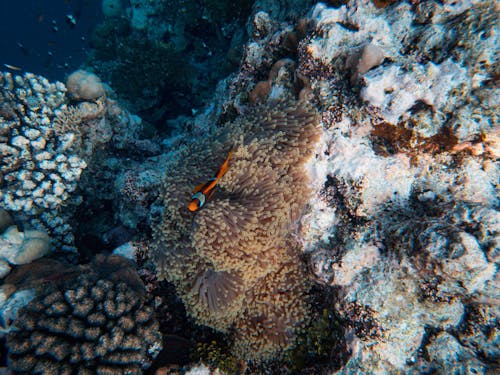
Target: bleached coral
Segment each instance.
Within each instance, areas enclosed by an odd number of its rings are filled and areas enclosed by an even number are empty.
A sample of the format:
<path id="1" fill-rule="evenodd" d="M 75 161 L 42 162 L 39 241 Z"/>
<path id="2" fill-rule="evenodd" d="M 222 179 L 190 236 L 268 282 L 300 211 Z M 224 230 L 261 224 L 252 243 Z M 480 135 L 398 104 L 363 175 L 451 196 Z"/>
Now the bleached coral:
<path id="1" fill-rule="evenodd" d="M 335 306 L 342 318 L 350 351 L 348 360 L 337 372 L 341 374 L 364 373 L 484 372 L 493 369 L 499 358 L 498 301 L 499 224 L 498 113 L 498 6 L 489 1 L 376 2 L 369 0 L 357 0 L 313 7 L 302 41 L 296 44 L 297 60 L 281 58 L 290 51 L 280 47 L 294 26 L 277 22 L 266 9 L 256 8 L 251 39 L 246 48 L 240 73 L 219 86 L 227 91 L 218 94 L 211 114 L 230 108 L 244 114 L 252 111 L 245 101 L 264 102 L 288 94 L 286 85 L 279 85 L 278 76 L 295 74 L 308 90 L 307 98 L 318 107 L 325 131 L 313 158 L 304 166 L 317 194 L 310 200 L 293 234 L 308 255 L 316 280 L 330 286 L 339 299 Z M 223 257 L 211 259 L 210 247 L 199 244 L 226 244 L 209 230 L 227 219 L 227 233 L 232 233 L 233 221 L 247 220 L 248 206 L 241 206 L 238 215 L 225 215 L 224 207 L 206 208 L 191 222 L 173 202 L 189 199 L 189 188 L 180 194 L 171 183 L 167 187 L 162 231 L 170 236 L 160 247 L 171 262 L 190 263 L 193 251 L 207 256 L 190 271 L 156 261 L 167 277 L 181 285 L 180 292 L 196 314 L 203 314 L 202 305 L 217 314 L 223 305 L 237 317 L 230 303 L 239 304 L 240 274 L 230 273 Z M 253 328 L 273 332 L 281 323 L 275 320 L 273 327 L 260 320 Z M 190 170 L 204 170 L 203 174 L 210 178 L 211 168 L 194 163 Z M 236 323 L 236 333 L 250 334 L 248 325 Z M 182 178 L 178 183 L 193 187 L 197 182 Z M 191 283 L 183 286 L 180 280 L 192 272 Z M 361 60 L 365 47 L 372 49 L 365 63 Z M 268 77 L 266 70 L 275 65 L 279 68 Z M 209 285 L 219 288 L 220 293 L 210 294 Z M 201 134 L 207 129 L 200 125 L 194 133 Z M 200 236 L 189 237 L 190 230 L 199 231 Z M 222 204 L 227 197 L 223 194 L 215 199 Z M 177 246 L 188 237 L 188 246 Z M 233 258 L 238 258 L 238 251 L 231 251 Z M 185 163 L 185 153 L 177 153 Z"/>
<path id="2" fill-rule="evenodd" d="M 445 105 L 449 105 L 449 95 L 450 91 L 459 89 L 468 79 L 466 69 L 449 59 L 438 65 L 431 62 L 424 65 L 417 64 L 412 66 L 412 70 L 402 71 L 401 67 L 394 65 L 389 68 L 378 68 L 364 75 L 364 86 L 361 91 L 361 98 L 367 101 L 372 105 L 381 109 L 381 114 L 388 122 L 397 123 L 404 114 L 408 114 L 409 110 L 419 101 L 431 106 L 434 111 L 441 111 Z M 425 134 L 429 137 L 434 134 Z"/>
<path id="3" fill-rule="evenodd" d="M 0 267 L 2 270 L 0 273 L 0 277 L 4 277 L 9 270 L 9 264 L 16 265 L 26 264 L 46 254 L 50 248 L 50 239 L 48 235 L 42 231 L 32 230 L 19 231 L 16 226 L 9 226 L 0 237 Z"/>
<path id="4" fill-rule="evenodd" d="M 421 2 L 414 7 L 403 1 L 381 10 L 376 10 L 371 1 L 359 0 L 334 9 L 320 3 L 312 10 L 311 15 L 320 33 L 310 39 L 305 48 L 314 61 L 333 67 L 333 75 L 337 76 L 345 70 L 344 66 L 362 45 L 370 44 L 381 50 L 389 62 L 376 69 L 359 74 L 362 84 L 361 97 L 380 110 L 385 120 L 392 123 L 411 118 L 417 105 L 424 103 L 432 109 L 431 120 L 415 122 L 416 131 L 425 136 L 431 136 L 439 130 L 437 123 L 443 124 L 448 117 L 452 117 L 450 126 L 461 129 L 459 136 L 461 140 L 470 138 L 473 134 L 468 127 L 468 122 L 477 124 L 475 131 L 492 131 L 492 123 L 480 122 L 480 118 L 497 117 L 494 103 L 476 100 L 475 96 L 494 97 L 499 89 L 489 85 L 483 85 L 495 76 L 495 66 L 499 56 L 494 52 L 498 45 L 498 32 L 494 14 L 498 11 L 497 6 L 487 1 L 463 2 L 448 2 L 442 5 L 435 1 Z"/>
<path id="5" fill-rule="evenodd" d="M 430 368 L 439 371 L 461 371 L 469 365 L 483 372 L 499 359 L 493 340 L 471 335 L 471 328 L 483 324 L 495 339 L 499 330 L 491 328 L 498 317 L 499 170 L 497 165 L 498 109 L 497 91 L 498 25 L 495 21 L 495 5 L 488 1 L 460 2 L 392 2 L 386 7 L 375 7 L 372 1 L 360 0 L 337 6 L 317 5 L 311 10 L 312 29 L 298 46 L 298 74 L 307 78 L 312 99 L 319 107 L 325 132 L 317 158 L 306 167 L 318 193 L 311 201 L 312 209 L 302 216 L 300 238 L 318 281 L 340 288 L 346 299 L 337 306 L 345 320 L 356 319 L 348 305 L 359 304 L 359 322 L 368 312 L 376 322 L 380 335 L 374 337 L 347 327 L 352 357 L 338 373 L 366 373 L 417 372 Z M 243 60 L 270 58 L 268 45 L 277 45 L 280 36 L 276 33 L 250 42 Z M 374 63 L 359 67 L 359 57 L 367 44 L 374 47 Z M 467 363 L 462 366 L 450 359 L 453 347 Z M 430 358 L 421 354 L 435 349 L 442 342 L 443 347 Z M 267 19 L 264 25 L 273 25 L 273 19 Z M 444 330 L 454 333 L 444 338 Z"/>
<path id="6" fill-rule="evenodd" d="M 356 51 L 368 43 L 371 43 L 381 49 L 387 58 L 396 58 L 403 47 L 401 37 L 411 25 L 412 20 L 411 7 L 408 3 L 403 3 L 391 13 L 377 11 L 371 0 L 352 1 L 348 6 L 344 5 L 337 8 L 330 8 L 323 3 L 316 5 L 311 12 L 311 17 L 315 23 L 316 29 L 322 32 L 311 39 L 307 46 L 308 50 L 312 57 L 326 64 L 331 64 L 339 72 L 344 70 L 347 59 Z"/>
<path id="7" fill-rule="evenodd" d="M 281 77 L 295 76 L 298 89 L 307 88 L 307 98 L 318 107 L 325 131 L 313 158 L 304 167 L 317 194 L 307 199 L 311 209 L 305 209 L 293 236 L 309 256 L 313 272 L 319 282 L 330 285 L 340 298 L 336 306 L 343 320 L 351 356 L 338 373 L 417 373 L 430 369 L 446 372 L 461 368 L 457 362 L 446 363 L 453 350 L 476 369 L 487 369 L 498 359 L 496 322 L 498 313 L 498 183 L 500 176 L 497 164 L 498 124 L 497 75 L 498 33 L 491 1 L 436 2 L 392 2 L 384 8 L 369 0 L 316 4 L 302 30 L 304 37 L 291 50 L 284 47 L 286 38 L 301 27 L 281 23 L 264 8 L 256 6 L 251 39 L 246 46 L 239 74 L 224 81 L 207 115 L 198 117 L 194 134 L 207 134 L 207 119 L 215 120 L 229 108 L 243 115 L 253 111 L 245 101 L 269 103 L 290 94 L 290 87 L 279 84 Z M 219 166 L 192 162 L 191 171 L 204 171 L 191 180 L 183 177 L 167 184 L 160 245 L 161 257 L 155 261 L 163 276 L 174 281 L 195 317 L 211 311 L 216 322 L 204 321 L 216 327 L 222 306 L 231 320 L 240 313 L 232 308 L 240 303 L 241 274 L 231 269 L 256 269 L 254 259 L 247 265 L 237 265 L 238 252 L 210 230 L 227 221 L 228 238 L 240 239 L 231 229 L 253 211 L 242 205 L 234 216 L 227 214 L 231 201 L 224 190 L 214 199 L 221 207 L 207 207 L 191 221 L 178 202 L 189 198 L 190 188 Z M 251 335 L 252 330 L 273 332 L 284 323 L 274 319 L 272 327 L 263 320 L 251 327 L 236 320 L 236 346 L 240 352 L 237 333 Z M 223 250 L 232 248 L 230 265 L 225 254 L 210 251 L 214 243 Z M 226 151 L 220 144 L 213 146 L 219 161 Z M 184 167 L 188 155 L 182 151 L 175 153 Z M 174 191 L 179 184 L 188 186 L 183 192 Z M 191 266 L 170 268 L 170 262 Z M 204 256 L 193 263 L 193 252 Z M 215 286 L 220 292 L 211 294 L 209 286 Z M 278 343 L 283 337 L 278 333 L 273 336 Z M 221 181 L 221 190 L 232 187 Z M 273 309 L 263 306 L 264 315 Z M 491 335 L 471 333 L 474 329 Z M 266 183 L 267 174 L 258 180 Z M 432 358 L 424 353 L 434 350 Z M 268 70 L 276 65 L 270 76 Z"/>
<path id="8" fill-rule="evenodd" d="M 27 221 L 35 228 L 50 231 L 56 241 L 63 243 L 68 249 L 72 249 L 73 237 L 68 220 L 76 206 L 80 203 L 81 197 L 75 193 L 83 172 L 92 161 L 95 150 L 103 148 L 113 140 L 113 145 L 121 149 L 134 140 L 141 123 L 140 119 L 121 109 L 115 101 L 100 97 L 104 92 L 102 83 L 96 82 L 97 78 L 89 79 L 95 83 L 87 87 L 89 82 L 74 84 L 70 82 L 70 87 L 80 99 L 89 98 L 96 99 L 89 101 L 81 101 L 75 105 L 71 104 L 67 96 L 67 88 L 61 82 L 51 83 L 42 77 L 27 73 L 22 76 L 15 76 L 10 73 L 0 73 L 0 206 Z"/>

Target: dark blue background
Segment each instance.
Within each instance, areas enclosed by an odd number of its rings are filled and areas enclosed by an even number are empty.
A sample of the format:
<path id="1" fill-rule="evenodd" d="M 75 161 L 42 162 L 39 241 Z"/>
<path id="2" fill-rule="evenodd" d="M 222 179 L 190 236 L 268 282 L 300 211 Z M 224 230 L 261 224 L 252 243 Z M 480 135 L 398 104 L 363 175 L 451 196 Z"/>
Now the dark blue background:
<path id="1" fill-rule="evenodd" d="M 101 5 L 101 0 L 0 0 L 0 71 L 9 71 L 3 64 L 9 64 L 22 68 L 22 71 L 27 71 L 42 75 L 52 80 L 64 80 L 65 76 L 79 67 L 85 59 L 89 49 L 90 35 L 95 25 L 102 20 Z M 64 17 L 68 14 L 72 14 L 78 21 L 72 29 L 67 23 Z M 58 28 L 57 33 L 52 30 L 53 20 Z M 23 48 L 19 47 L 18 43 L 23 45 Z M 50 51 L 53 56 L 48 56 Z"/>

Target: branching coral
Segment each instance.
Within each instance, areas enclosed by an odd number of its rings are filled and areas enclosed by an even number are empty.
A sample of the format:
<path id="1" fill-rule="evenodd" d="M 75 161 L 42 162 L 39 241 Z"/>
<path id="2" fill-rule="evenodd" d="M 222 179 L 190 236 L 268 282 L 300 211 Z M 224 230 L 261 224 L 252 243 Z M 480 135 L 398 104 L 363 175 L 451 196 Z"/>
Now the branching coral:
<path id="1" fill-rule="evenodd" d="M 59 248 L 73 250 L 73 236 L 69 222 L 69 217 L 82 198 L 75 192 L 80 182 L 83 170 L 91 164 L 96 149 L 101 149 L 112 141 L 115 148 L 123 148 L 135 140 L 141 120 L 123 110 L 113 101 L 103 97 L 104 89 L 97 77 L 83 71 L 78 71 L 70 78 L 68 88 L 60 82 L 51 83 L 44 78 L 30 73 L 19 76 L 0 72 L 0 206 L 12 212 L 16 220 L 20 219 L 34 228 L 48 231 L 55 242 L 65 244 Z M 67 92 L 74 98 L 92 98 L 74 103 L 70 103 Z"/>
<path id="2" fill-rule="evenodd" d="M 308 289 L 304 270 L 297 253 L 297 245 L 292 234 L 310 195 L 308 182 L 303 169 L 304 162 L 311 157 L 320 134 L 315 111 L 303 102 L 288 102 L 269 107 L 260 107 L 258 116 L 241 118 L 238 122 L 214 131 L 212 135 L 199 143 L 190 144 L 180 153 L 179 160 L 168 169 L 165 184 L 164 211 L 162 223 L 156 230 L 156 249 L 153 255 L 160 276 L 175 282 L 190 314 L 203 323 L 225 332 L 234 327 L 234 352 L 238 357 L 260 361 L 275 357 L 293 345 L 295 335 L 307 319 L 308 307 L 305 297 Z M 220 181 L 215 198 L 193 217 L 187 209 L 190 191 L 198 183 L 208 178 L 213 172 L 229 144 L 233 144 L 234 153 L 228 172 Z M 207 149 L 211 150 L 208 156 L 212 163 L 200 159 Z"/>

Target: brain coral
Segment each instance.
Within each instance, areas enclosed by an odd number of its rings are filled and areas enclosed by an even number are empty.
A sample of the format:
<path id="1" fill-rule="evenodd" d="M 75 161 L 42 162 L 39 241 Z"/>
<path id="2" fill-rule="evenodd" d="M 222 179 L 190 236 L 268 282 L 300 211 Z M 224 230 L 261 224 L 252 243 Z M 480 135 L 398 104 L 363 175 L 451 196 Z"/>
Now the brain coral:
<path id="1" fill-rule="evenodd" d="M 311 194 L 304 171 L 304 162 L 312 156 L 320 134 L 316 112 L 303 101 L 279 103 L 271 107 L 259 107 L 256 115 L 242 117 L 234 123 L 215 130 L 199 142 L 191 143 L 179 152 L 179 158 L 168 167 L 165 181 L 164 210 L 161 224 L 155 229 L 156 245 L 153 256 L 159 276 L 174 282 L 190 314 L 201 323 L 232 334 L 234 354 L 241 358 L 259 361 L 275 358 L 293 345 L 296 332 L 307 322 L 308 306 L 306 300 L 308 285 L 303 267 L 298 255 L 298 244 L 293 235 L 297 222 Z M 211 178 L 226 156 L 232 146 L 234 151 L 228 172 L 221 180 L 214 198 L 201 210 L 193 214 L 187 210 L 187 206 L 194 186 Z"/>
<path id="2" fill-rule="evenodd" d="M 16 328 L 8 334 L 7 342 L 9 353 L 9 368 L 17 374 L 141 374 L 161 348 L 161 336 L 158 323 L 155 319 L 153 309 L 146 304 L 144 290 L 141 280 L 127 259 L 115 255 L 107 257 L 99 256 L 91 264 L 64 271 L 57 280 L 53 275 L 49 276 L 50 286 L 38 291 L 38 295 L 20 313 L 14 324 Z"/>

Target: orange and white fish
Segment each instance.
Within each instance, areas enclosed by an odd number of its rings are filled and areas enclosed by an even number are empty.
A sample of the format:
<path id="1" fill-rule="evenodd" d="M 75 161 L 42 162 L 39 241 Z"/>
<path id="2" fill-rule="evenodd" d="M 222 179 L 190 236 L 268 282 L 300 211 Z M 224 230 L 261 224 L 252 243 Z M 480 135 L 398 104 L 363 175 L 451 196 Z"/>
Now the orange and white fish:
<path id="1" fill-rule="evenodd" d="M 219 169 L 216 175 L 207 182 L 203 184 L 197 185 L 194 190 L 188 208 L 192 212 L 200 210 L 212 197 L 215 191 L 215 188 L 217 184 L 227 171 L 229 167 L 229 163 L 231 158 L 233 154 L 233 149 L 231 149 L 228 156 L 222 165 Z"/>

